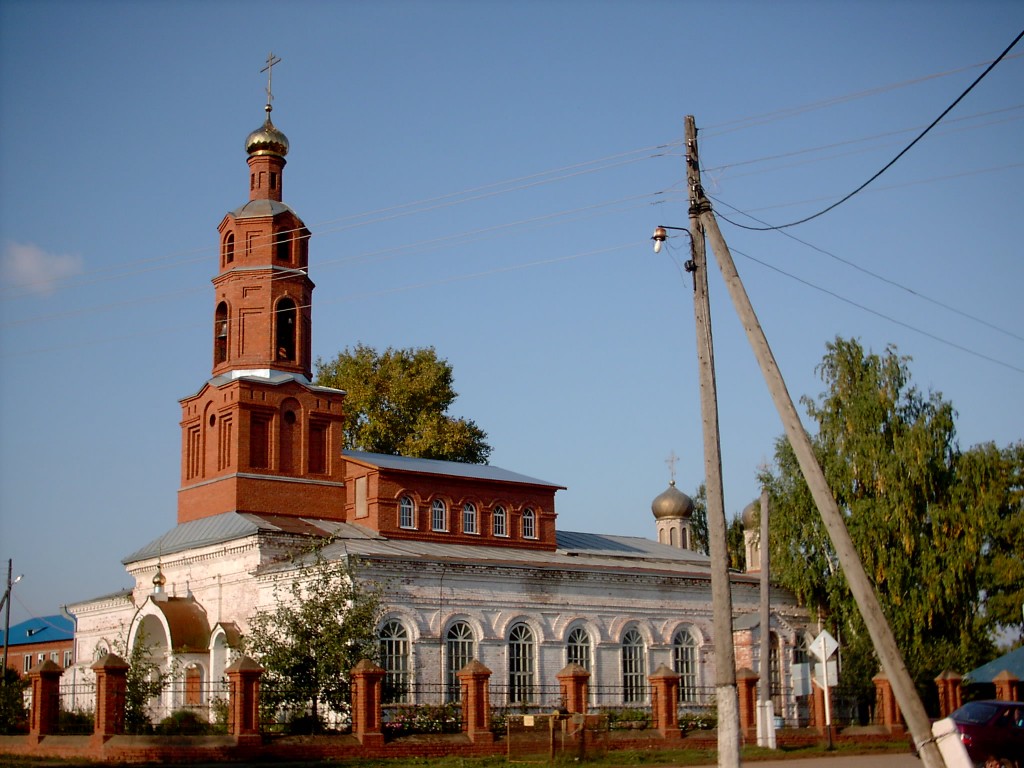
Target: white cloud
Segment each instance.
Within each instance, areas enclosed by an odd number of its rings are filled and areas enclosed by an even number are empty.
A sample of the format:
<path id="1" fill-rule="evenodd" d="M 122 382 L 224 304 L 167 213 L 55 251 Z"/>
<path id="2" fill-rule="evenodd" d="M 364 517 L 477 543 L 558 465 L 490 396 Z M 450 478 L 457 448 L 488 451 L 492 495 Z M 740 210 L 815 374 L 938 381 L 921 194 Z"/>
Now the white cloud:
<path id="1" fill-rule="evenodd" d="M 2 275 L 7 287 L 21 292 L 42 295 L 52 294 L 60 281 L 78 274 L 82 271 L 82 258 L 76 255 L 51 254 L 32 244 L 8 242 L 4 246 Z"/>

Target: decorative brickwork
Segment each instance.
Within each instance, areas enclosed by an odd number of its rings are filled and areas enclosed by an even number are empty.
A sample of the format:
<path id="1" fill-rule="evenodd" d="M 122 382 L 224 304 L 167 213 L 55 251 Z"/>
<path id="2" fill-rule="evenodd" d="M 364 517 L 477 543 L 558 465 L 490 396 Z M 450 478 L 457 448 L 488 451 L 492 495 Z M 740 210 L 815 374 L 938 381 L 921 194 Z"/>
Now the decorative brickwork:
<path id="1" fill-rule="evenodd" d="M 32 706 L 30 712 L 30 738 L 38 739 L 43 736 L 56 732 L 59 718 L 60 705 L 59 694 L 59 682 L 63 671 L 60 666 L 50 660 L 46 660 L 30 670 L 28 674 L 32 693 Z"/>
<path id="2" fill-rule="evenodd" d="M 946 717 L 962 705 L 962 676 L 954 672 L 947 670 L 935 678 L 938 691 L 940 718 Z"/>
<path id="3" fill-rule="evenodd" d="M 473 660 L 457 673 L 462 693 L 462 730 L 472 743 L 494 741 L 494 735 L 490 726 L 490 712 L 489 681 L 492 671 L 477 660 Z"/>
<path id="4" fill-rule="evenodd" d="M 997 699 L 1009 701 L 1019 701 L 1020 688 L 1019 679 L 1007 670 L 1004 670 L 993 678 L 993 682 L 995 686 Z"/>
<path id="5" fill-rule="evenodd" d="M 876 693 L 876 724 L 883 726 L 891 733 L 899 734 L 905 731 L 902 715 L 887 676 L 883 671 L 872 678 L 875 685 Z"/>
<path id="6" fill-rule="evenodd" d="M 589 696 L 589 681 L 592 674 L 583 667 L 576 663 L 565 666 L 556 676 L 559 683 L 561 700 L 563 705 L 571 714 L 586 714 L 588 710 Z"/>
<path id="7" fill-rule="evenodd" d="M 352 669 L 352 730 L 361 745 L 370 745 L 383 744 L 384 739 L 381 727 L 382 684 L 386 674 L 385 670 L 367 659 L 363 659 Z"/>
<path id="8" fill-rule="evenodd" d="M 107 654 L 94 663 L 91 668 L 96 675 L 96 703 L 94 733 L 94 738 L 100 740 L 124 733 L 125 723 L 125 711 L 128 663 L 115 654 Z"/>
<path id="9" fill-rule="evenodd" d="M 237 738 L 259 735 L 259 688 L 264 669 L 250 657 L 241 657 L 224 670 L 229 682 L 229 733 Z"/>
<path id="10" fill-rule="evenodd" d="M 738 695 L 741 737 L 745 740 L 756 740 L 756 725 L 757 685 L 759 677 L 754 671 L 746 667 L 737 671 L 736 675 Z"/>
<path id="11" fill-rule="evenodd" d="M 681 738 L 678 721 L 679 675 L 662 663 L 650 677 L 653 726 L 665 739 L 676 739 Z"/>

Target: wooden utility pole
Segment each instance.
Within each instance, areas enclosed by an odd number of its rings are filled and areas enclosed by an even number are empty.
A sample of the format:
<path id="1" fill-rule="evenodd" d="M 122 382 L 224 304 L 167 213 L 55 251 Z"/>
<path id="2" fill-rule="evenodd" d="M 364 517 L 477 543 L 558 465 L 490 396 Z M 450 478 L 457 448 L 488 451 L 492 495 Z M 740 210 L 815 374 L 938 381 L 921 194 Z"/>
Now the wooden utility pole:
<path id="1" fill-rule="evenodd" d="M 945 768 L 945 762 L 932 736 L 930 721 L 903 660 L 880 603 L 860 560 L 837 504 L 814 454 L 810 439 L 803 427 L 794 405 L 710 206 L 700 186 L 698 174 L 696 188 L 699 194 L 697 204 L 702 231 L 708 238 L 736 310 L 745 330 L 810 491 L 828 532 L 883 669 L 889 679 L 925 768 Z M 708 512 L 710 533 L 711 501 L 709 476 Z M 687 116 L 687 137 L 694 118 Z M 691 218 L 694 206 L 691 198 Z"/>
<path id="2" fill-rule="evenodd" d="M 710 207 L 700 185 L 699 162 L 694 118 L 687 115 L 685 124 L 687 179 L 690 191 L 689 215 L 692 263 L 686 266 L 694 275 L 694 297 L 703 437 L 706 498 L 712 594 L 713 642 L 715 654 L 716 685 L 716 701 L 718 712 L 718 765 L 727 768 L 740 766 L 740 739 L 739 712 L 733 640 L 732 607 L 728 565 L 717 397 L 706 263 L 703 215 Z"/>

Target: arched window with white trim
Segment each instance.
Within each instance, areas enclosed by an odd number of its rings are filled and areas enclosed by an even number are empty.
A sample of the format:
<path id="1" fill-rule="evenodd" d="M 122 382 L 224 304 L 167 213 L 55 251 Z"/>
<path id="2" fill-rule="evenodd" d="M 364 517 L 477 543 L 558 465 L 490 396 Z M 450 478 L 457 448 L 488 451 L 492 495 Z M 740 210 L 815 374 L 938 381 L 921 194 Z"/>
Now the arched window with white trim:
<path id="1" fill-rule="evenodd" d="M 646 699 L 646 656 L 644 642 L 636 628 L 631 628 L 623 635 L 621 652 L 623 695 L 623 704 L 636 704 L 643 703 Z"/>
<path id="2" fill-rule="evenodd" d="M 445 640 L 446 660 L 446 697 L 448 702 L 457 702 L 461 700 L 461 686 L 457 675 L 459 671 L 475 658 L 475 641 L 471 627 L 467 623 L 459 621 L 452 624 L 447 631 Z"/>
<path id="3" fill-rule="evenodd" d="M 383 687 L 383 700 L 387 703 L 409 703 L 411 682 L 410 645 L 408 630 L 398 621 L 393 619 L 385 622 L 379 633 L 381 667 L 386 671 Z"/>
<path id="4" fill-rule="evenodd" d="M 533 630 L 526 623 L 518 623 L 510 630 L 508 645 L 508 700 L 510 704 L 521 704 L 530 703 L 534 700 L 535 682 L 535 643 Z"/>

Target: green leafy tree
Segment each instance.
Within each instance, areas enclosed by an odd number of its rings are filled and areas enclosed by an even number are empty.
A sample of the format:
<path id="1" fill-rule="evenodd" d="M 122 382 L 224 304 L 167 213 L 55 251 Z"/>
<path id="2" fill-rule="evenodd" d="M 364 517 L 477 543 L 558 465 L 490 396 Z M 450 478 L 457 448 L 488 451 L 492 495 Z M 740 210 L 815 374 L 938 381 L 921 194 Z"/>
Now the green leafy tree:
<path id="1" fill-rule="evenodd" d="M 365 588 L 356 581 L 352 568 L 344 562 L 327 560 L 318 545 L 297 573 L 288 573 L 275 589 L 275 603 L 271 608 L 258 610 L 249 620 L 250 631 L 245 640 L 246 651 L 254 656 L 265 669 L 265 686 L 261 690 L 272 707 L 310 708 L 312 729 L 320 729 L 327 709 L 336 713 L 348 713 L 350 704 L 350 671 L 362 658 L 377 660 L 379 651 L 375 629 L 381 614 L 380 590 Z"/>
<path id="2" fill-rule="evenodd" d="M 1024 443 L 1018 442 L 1003 450 L 990 443 L 976 446 L 962 455 L 957 464 L 959 483 L 954 502 L 972 505 L 989 524 L 983 544 L 979 576 L 984 599 L 982 621 L 985 630 L 991 637 L 1009 631 L 1013 647 L 1024 644 L 1024 555 Z"/>
<path id="3" fill-rule="evenodd" d="M 691 520 L 692 548 L 703 555 L 709 555 L 709 540 L 707 514 L 706 485 L 701 483 L 692 499 L 694 505 Z"/>
<path id="4" fill-rule="evenodd" d="M 153 728 L 148 709 L 149 702 L 160 696 L 170 677 L 170 673 L 164 670 L 153 657 L 151 647 L 147 641 L 145 630 L 140 628 L 130 649 L 127 648 L 127 641 L 123 636 L 113 642 L 114 652 L 128 663 L 126 678 L 125 705 L 125 731 L 130 734 L 143 734 L 152 732 Z"/>
<path id="5" fill-rule="evenodd" d="M 387 454 L 485 464 L 491 452 L 486 433 L 471 420 L 451 416 L 447 412 L 457 396 L 453 386 L 453 369 L 447 361 L 438 357 L 433 347 L 400 349 L 388 348 L 382 353 L 362 343 L 343 351 L 331 361 L 316 361 L 316 383 L 345 390 L 345 440 L 346 448 Z"/>
<path id="6" fill-rule="evenodd" d="M 882 355 L 867 353 L 856 341 L 839 338 L 829 344 L 819 371 L 827 390 L 816 400 L 802 399 L 818 431 L 814 438 L 815 451 L 866 570 L 873 582 L 908 667 L 920 684 L 946 669 L 968 670 L 991 653 L 990 635 L 983 628 L 980 596 L 984 587 L 984 555 L 1000 498 L 984 499 L 984 478 L 997 470 L 983 451 L 961 455 L 956 445 L 953 407 L 937 393 L 922 393 L 911 384 L 908 358 L 899 356 L 891 346 Z M 844 681 L 868 688 L 877 668 L 870 642 L 829 539 L 788 442 L 780 438 L 776 446 L 774 471 L 765 468 L 760 479 L 770 489 L 770 541 L 773 576 L 810 607 L 822 610 L 844 645 Z M 966 482 L 962 473 L 970 465 L 978 481 Z"/>
<path id="7" fill-rule="evenodd" d="M 24 704 L 24 691 L 29 687 L 29 681 L 21 677 L 16 670 L 8 667 L 2 671 L 3 677 L 0 686 L 0 734 L 7 735 L 27 731 L 28 714 Z"/>

